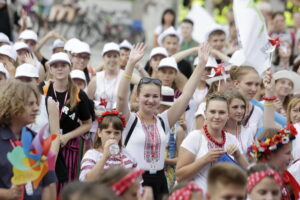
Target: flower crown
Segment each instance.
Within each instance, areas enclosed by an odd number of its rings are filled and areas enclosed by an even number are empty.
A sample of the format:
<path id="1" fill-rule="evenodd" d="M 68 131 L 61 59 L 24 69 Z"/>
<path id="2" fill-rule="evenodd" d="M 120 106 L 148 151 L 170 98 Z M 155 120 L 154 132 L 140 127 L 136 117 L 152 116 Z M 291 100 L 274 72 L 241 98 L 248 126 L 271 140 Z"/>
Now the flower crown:
<path id="1" fill-rule="evenodd" d="M 122 122 L 123 126 L 124 129 L 126 125 L 126 121 L 125 118 L 119 111 L 115 110 L 110 110 L 112 111 L 106 111 L 101 114 L 97 119 L 97 122 L 100 123 L 101 123 L 104 117 L 107 116 L 114 116 L 114 115 L 120 118 Z"/>
<path id="2" fill-rule="evenodd" d="M 248 147 L 248 156 L 254 158 L 260 158 L 264 155 L 271 153 L 271 151 L 273 151 L 295 139 L 296 134 L 297 136 L 297 131 L 293 125 L 292 124 L 288 124 L 285 128 L 278 131 L 278 134 L 270 138 L 263 138 L 262 140 L 258 140 L 254 141 L 252 145 Z"/>

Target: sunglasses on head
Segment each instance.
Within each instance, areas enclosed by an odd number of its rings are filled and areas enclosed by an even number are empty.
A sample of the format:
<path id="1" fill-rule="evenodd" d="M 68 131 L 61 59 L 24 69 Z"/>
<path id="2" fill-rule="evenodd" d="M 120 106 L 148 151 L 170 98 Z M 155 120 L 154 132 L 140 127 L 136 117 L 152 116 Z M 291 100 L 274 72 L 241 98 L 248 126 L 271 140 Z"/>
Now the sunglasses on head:
<path id="1" fill-rule="evenodd" d="M 139 85 L 144 84 L 154 83 L 155 84 L 159 86 L 163 85 L 162 84 L 162 82 L 158 79 L 154 79 L 146 77 L 145 77 L 141 79 L 139 83 Z"/>
<path id="2" fill-rule="evenodd" d="M 224 94 L 219 94 L 221 95 L 218 94 L 212 93 L 207 95 L 209 96 L 207 97 L 212 98 L 219 98 L 227 100 L 228 99 L 228 95 Z"/>

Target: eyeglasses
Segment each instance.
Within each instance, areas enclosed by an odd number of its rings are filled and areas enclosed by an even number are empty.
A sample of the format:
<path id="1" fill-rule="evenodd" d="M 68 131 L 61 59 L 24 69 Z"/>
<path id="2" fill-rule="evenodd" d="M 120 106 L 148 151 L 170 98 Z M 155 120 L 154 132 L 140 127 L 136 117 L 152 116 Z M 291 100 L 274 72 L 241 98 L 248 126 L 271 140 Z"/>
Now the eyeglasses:
<path id="1" fill-rule="evenodd" d="M 158 79 L 154 79 L 145 77 L 141 79 L 139 83 L 139 85 L 153 83 L 159 86 L 163 85 L 162 84 L 162 82 Z"/>
<path id="2" fill-rule="evenodd" d="M 227 100 L 228 99 L 228 95 L 224 94 L 220 94 L 219 96 L 219 94 L 211 93 L 212 94 L 208 94 L 208 96 L 210 99 L 215 98 L 219 98 Z"/>

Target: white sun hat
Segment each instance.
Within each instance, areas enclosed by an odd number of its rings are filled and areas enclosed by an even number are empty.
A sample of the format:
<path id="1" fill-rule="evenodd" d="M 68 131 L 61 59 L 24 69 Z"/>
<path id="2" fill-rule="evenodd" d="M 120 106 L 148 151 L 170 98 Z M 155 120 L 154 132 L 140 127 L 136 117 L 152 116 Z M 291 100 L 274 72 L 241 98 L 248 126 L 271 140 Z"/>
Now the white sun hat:
<path id="1" fill-rule="evenodd" d="M 174 27 L 169 27 L 169 28 L 165 30 L 162 34 L 159 35 L 158 40 L 157 40 L 159 45 L 162 46 L 162 45 L 164 38 L 170 35 L 173 35 L 177 37 L 179 41 L 179 44 L 181 44 L 182 40 L 182 38 L 180 34 L 176 31 Z"/>
<path id="2" fill-rule="evenodd" d="M 10 78 L 10 75 L 6 68 L 4 67 L 3 63 L 0 63 L 0 72 L 4 74 L 7 80 L 8 79 Z"/>
<path id="3" fill-rule="evenodd" d="M 19 39 L 30 40 L 34 40 L 36 43 L 38 40 L 37 34 L 33 31 L 28 29 L 26 30 L 25 30 L 22 32 L 21 33 L 19 36 Z"/>
<path id="4" fill-rule="evenodd" d="M 218 65 L 216 59 L 214 57 L 210 56 L 209 55 L 206 65 L 206 67 L 214 67 Z M 199 61 L 199 59 L 197 56 L 194 60 L 193 66 L 197 66 Z"/>
<path id="5" fill-rule="evenodd" d="M 71 64 L 71 62 L 69 58 L 68 54 L 61 52 L 57 53 L 56 53 L 52 55 L 49 61 L 49 65 L 51 65 L 56 62 L 65 62 L 69 64 L 70 66 Z"/>
<path id="6" fill-rule="evenodd" d="M 206 82 L 210 87 L 212 83 L 218 81 L 230 78 L 230 75 L 228 74 L 223 75 L 217 76 L 207 79 Z"/>
<path id="7" fill-rule="evenodd" d="M 31 50 L 27 44 L 26 43 L 19 41 L 21 42 L 16 42 L 13 46 L 13 47 L 15 50 L 16 51 L 23 49 L 25 49 L 29 51 L 30 53 Z"/>
<path id="8" fill-rule="evenodd" d="M 71 53 L 73 54 L 86 53 L 91 54 L 90 47 L 88 43 L 80 41 L 79 43 L 78 43 L 72 48 Z"/>
<path id="9" fill-rule="evenodd" d="M 72 78 L 77 78 L 85 81 L 85 83 L 87 83 L 85 75 L 83 71 L 82 70 L 74 69 L 76 70 L 72 70 L 70 74 L 71 78 L 74 79 Z"/>
<path id="10" fill-rule="evenodd" d="M 157 68 L 160 69 L 165 67 L 169 67 L 175 69 L 177 72 L 178 70 L 178 68 L 177 63 L 174 57 L 165 57 L 167 58 L 163 58 L 160 62 Z"/>
<path id="11" fill-rule="evenodd" d="M 64 50 L 69 52 L 73 50 L 71 49 L 75 48 L 73 47 L 76 46 L 79 42 L 80 44 L 80 40 L 76 38 L 72 38 L 66 42 L 64 48 Z"/>
<path id="12" fill-rule="evenodd" d="M 103 48 L 102 52 L 102 56 L 106 53 L 110 51 L 115 51 L 119 53 L 120 52 L 120 48 L 119 45 L 113 42 L 109 42 L 111 43 L 106 43 Z"/>
<path id="13" fill-rule="evenodd" d="M 158 55 L 162 55 L 166 57 L 168 57 L 168 53 L 166 49 L 163 47 L 155 47 L 157 48 L 153 48 L 151 51 L 150 56 L 150 60 L 153 56 Z"/>
<path id="14" fill-rule="evenodd" d="M 18 66 L 16 70 L 15 77 L 16 78 L 20 77 L 24 77 L 39 78 L 39 71 L 37 67 L 33 66 L 33 65 L 28 63 L 24 63 L 24 64 Z"/>
<path id="15" fill-rule="evenodd" d="M 160 104 L 164 105 L 171 106 L 174 104 L 174 95 L 175 93 L 173 88 L 166 86 L 162 86 L 161 90 L 161 94 L 162 98 L 160 102 Z"/>
<path id="16" fill-rule="evenodd" d="M 60 39 L 55 39 L 57 40 L 54 40 L 51 50 L 53 51 L 55 48 L 64 48 L 65 44 L 65 42 L 64 41 Z"/>
<path id="17" fill-rule="evenodd" d="M 9 45 L 4 45 L 0 47 L 0 54 L 5 55 L 9 57 L 15 61 L 16 61 L 17 57 L 17 53 L 13 47 Z"/>
<path id="18" fill-rule="evenodd" d="M 125 40 L 123 42 L 122 40 L 122 44 L 121 42 L 119 46 L 121 50 L 123 48 L 131 50 L 133 47 L 131 43 L 129 41 Z"/>
<path id="19" fill-rule="evenodd" d="M 1 32 L 0 33 L 0 41 L 1 43 L 5 43 L 9 45 L 10 43 L 10 41 L 7 35 Z"/>
<path id="20" fill-rule="evenodd" d="M 293 83 L 293 91 L 299 91 L 300 89 L 300 75 L 292 71 L 284 70 L 280 70 L 273 74 L 273 78 L 275 81 L 281 79 L 288 79 L 292 81 Z"/>

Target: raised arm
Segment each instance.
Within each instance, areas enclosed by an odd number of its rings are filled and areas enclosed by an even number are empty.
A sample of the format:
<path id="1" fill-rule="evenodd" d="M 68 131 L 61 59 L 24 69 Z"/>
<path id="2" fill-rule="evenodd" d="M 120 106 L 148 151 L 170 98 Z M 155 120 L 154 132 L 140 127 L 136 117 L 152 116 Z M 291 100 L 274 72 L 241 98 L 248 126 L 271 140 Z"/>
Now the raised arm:
<path id="1" fill-rule="evenodd" d="M 273 106 L 274 101 L 265 101 L 264 106 L 264 114 L 263 119 L 264 117 L 264 128 L 281 128 L 275 121 L 275 111 L 274 104 Z M 271 69 L 268 69 L 265 74 L 264 79 L 263 77 L 263 82 L 265 89 L 265 97 L 267 97 L 269 98 L 274 96 L 274 81 L 272 78 L 272 73 Z"/>
<path id="2" fill-rule="evenodd" d="M 191 98 L 197 86 L 200 77 L 204 70 L 208 57 L 210 53 L 210 48 L 208 44 L 204 43 L 199 45 L 198 52 L 199 61 L 198 64 L 193 73 L 184 87 L 183 91 L 180 97 L 179 97 L 168 111 L 168 116 L 170 127 L 171 127 L 179 120 L 180 116 L 184 113 Z"/>
<path id="3" fill-rule="evenodd" d="M 137 43 L 133 48 L 130 53 L 128 62 L 127 63 L 123 76 L 121 79 L 118 90 L 117 105 L 117 110 L 123 113 L 124 116 L 126 120 L 128 120 L 130 115 L 129 105 L 128 102 L 129 100 L 128 93 L 133 73 L 134 68 L 136 64 L 139 60 L 141 60 L 144 55 L 144 51 L 146 46 L 142 43 Z"/>

